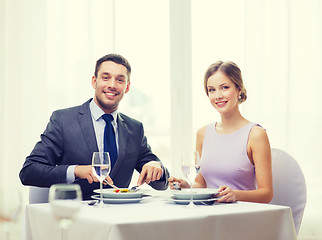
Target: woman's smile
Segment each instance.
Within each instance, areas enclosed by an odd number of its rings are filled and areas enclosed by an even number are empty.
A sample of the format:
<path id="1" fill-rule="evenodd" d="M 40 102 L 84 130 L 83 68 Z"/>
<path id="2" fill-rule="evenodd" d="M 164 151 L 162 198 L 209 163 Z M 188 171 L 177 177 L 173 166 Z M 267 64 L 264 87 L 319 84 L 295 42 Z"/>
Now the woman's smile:
<path id="1" fill-rule="evenodd" d="M 215 102 L 215 104 L 219 107 L 224 107 L 228 101 L 218 101 L 220 102 Z"/>

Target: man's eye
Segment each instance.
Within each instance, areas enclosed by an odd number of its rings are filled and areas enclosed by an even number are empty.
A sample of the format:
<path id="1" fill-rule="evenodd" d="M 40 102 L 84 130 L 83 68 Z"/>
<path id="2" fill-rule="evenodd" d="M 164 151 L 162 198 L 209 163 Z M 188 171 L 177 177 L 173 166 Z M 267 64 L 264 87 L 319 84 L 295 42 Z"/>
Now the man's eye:
<path id="1" fill-rule="evenodd" d="M 124 82 L 126 80 L 124 79 L 118 79 L 119 82 Z"/>

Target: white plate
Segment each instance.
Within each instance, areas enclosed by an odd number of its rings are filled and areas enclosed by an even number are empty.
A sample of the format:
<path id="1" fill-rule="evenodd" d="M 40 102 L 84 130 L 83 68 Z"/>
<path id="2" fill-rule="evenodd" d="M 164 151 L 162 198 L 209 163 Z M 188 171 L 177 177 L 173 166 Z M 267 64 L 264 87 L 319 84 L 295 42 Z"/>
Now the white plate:
<path id="1" fill-rule="evenodd" d="M 103 202 L 107 204 L 116 204 L 133 203 L 137 203 L 141 201 L 150 197 L 149 195 L 145 195 L 145 196 L 138 198 L 107 198 L 103 198 Z M 93 195 L 92 198 L 98 200 L 100 200 L 100 195 Z"/>
<path id="2" fill-rule="evenodd" d="M 199 203 L 212 204 L 210 203 L 214 201 L 218 199 L 216 198 L 208 198 L 210 199 L 197 200 L 193 200 L 193 203 L 198 204 L 198 203 L 201 204 Z M 188 204 L 190 203 L 190 199 L 188 200 L 176 199 L 175 197 L 171 197 L 170 200 L 171 201 L 177 204 Z"/>
<path id="3" fill-rule="evenodd" d="M 114 189 L 103 189 L 103 196 L 104 198 L 117 199 L 125 199 L 132 198 L 136 199 L 138 198 L 142 198 L 143 194 L 143 192 L 140 192 L 140 190 L 136 192 L 132 192 L 118 193 L 114 192 Z M 97 189 L 93 191 L 96 192 L 94 193 L 100 194 L 100 189 Z"/>
<path id="4" fill-rule="evenodd" d="M 194 188 L 192 189 L 193 199 L 196 200 L 202 200 L 214 198 L 215 195 L 218 194 L 218 190 L 217 189 L 201 188 Z M 172 193 L 174 198 L 180 200 L 190 200 L 191 192 L 191 190 L 189 189 L 183 189 L 181 190 L 173 190 Z"/>

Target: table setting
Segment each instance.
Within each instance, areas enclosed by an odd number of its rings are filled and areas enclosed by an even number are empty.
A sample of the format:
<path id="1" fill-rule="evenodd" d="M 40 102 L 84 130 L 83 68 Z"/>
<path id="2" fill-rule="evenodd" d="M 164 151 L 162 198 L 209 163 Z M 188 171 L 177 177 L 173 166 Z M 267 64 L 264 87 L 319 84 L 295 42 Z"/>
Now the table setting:
<path id="1" fill-rule="evenodd" d="M 191 200 L 191 195 L 194 204 L 199 205 L 207 205 L 214 204 L 217 199 L 218 189 L 204 189 L 206 188 L 198 189 L 195 188 L 191 193 L 190 189 L 174 190 L 169 189 L 161 193 L 163 194 L 158 193 L 158 191 L 153 191 L 153 189 L 146 186 L 134 191 L 129 188 L 107 189 L 102 189 L 102 199 L 105 206 L 109 204 L 124 204 L 145 202 L 145 201 L 153 198 L 160 198 L 164 201 L 169 203 L 173 203 L 181 205 L 188 205 Z M 96 189 L 93 193 L 97 193 L 92 196 L 93 201 L 86 201 L 87 204 L 91 206 L 95 206 L 99 204 L 100 200 L 100 189 Z"/>
<path id="2" fill-rule="evenodd" d="M 155 190 L 146 184 L 127 188 L 120 188 L 106 181 L 104 182 L 112 187 L 107 189 L 101 187 L 110 171 L 110 161 L 108 155 L 97 154 L 93 156 L 93 172 L 100 182 L 100 188 L 94 190 L 91 200 L 82 201 L 79 205 L 78 189 L 71 196 L 74 204 L 65 206 L 64 213 L 74 213 L 63 217 L 69 221 L 68 228 L 62 225 L 53 204 L 53 200 L 48 204 L 31 204 L 26 206 L 26 235 L 24 239 L 29 240 L 56 239 L 67 240 L 85 239 L 108 240 L 130 240 L 150 238 L 155 240 L 174 239 L 178 240 L 199 239 L 221 239 L 232 240 L 239 239 L 258 240 L 258 235 L 263 240 L 287 240 L 297 239 L 290 207 L 245 202 L 223 203 L 217 203 L 218 189 L 194 188 L 183 189 L 175 185 L 173 189 L 162 191 Z M 182 161 L 182 171 L 191 184 L 199 169 L 197 156 L 195 155 L 189 162 Z M 69 211 L 67 207 L 71 207 L 73 211 Z"/>
<path id="3" fill-rule="evenodd" d="M 108 182 L 106 178 L 109 174 L 111 167 L 111 160 L 108 152 L 93 152 L 92 165 L 93 173 L 100 182 L 100 189 L 94 190 L 95 195 L 92 195 L 92 201 L 87 203 L 92 206 L 106 207 L 107 204 L 115 204 L 138 203 L 144 200 L 151 198 L 152 196 L 143 190 L 141 186 L 135 186 L 127 188 L 120 188 Z M 196 189 L 191 187 L 188 189 L 181 189 L 179 186 L 175 185 L 175 189 L 168 192 L 168 197 L 164 200 L 178 204 L 184 204 L 192 208 L 196 206 L 196 204 L 213 204 L 216 199 L 215 195 L 219 192 L 215 189 Z M 192 183 L 197 174 L 200 167 L 200 163 L 199 154 L 194 151 L 188 153 L 182 157 L 181 165 L 182 171 L 186 178 Z M 103 183 L 109 185 L 111 189 L 103 189 L 102 185 Z"/>
<path id="4" fill-rule="evenodd" d="M 215 203 L 207 204 L 207 199 L 194 199 L 196 206 L 192 208 L 186 208 L 190 202 L 190 195 L 181 190 L 173 190 L 159 191 L 150 189 L 146 186 L 142 186 L 142 193 L 140 201 L 134 202 L 127 202 L 126 198 L 115 198 L 115 202 L 105 202 L 103 208 L 99 206 L 99 196 L 94 205 L 89 204 L 92 200 L 83 201 L 80 208 L 71 225 L 65 231 L 65 240 L 93 238 L 97 239 L 125 240 L 142 239 L 153 235 L 154 240 L 175 239 L 181 240 L 194 239 L 243 239 L 258 240 L 258 234 L 263 239 L 274 240 L 297 239 L 292 218 L 290 207 L 265 204 L 243 202 L 229 203 Z M 26 240 L 54 239 L 60 239 L 59 225 L 54 216 L 49 204 L 31 204 L 26 207 Z M 202 192 L 198 193 L 193 197 L 200 197 Z M 208 194 L 212 194 L 214 190 L 210 190 Z"/>

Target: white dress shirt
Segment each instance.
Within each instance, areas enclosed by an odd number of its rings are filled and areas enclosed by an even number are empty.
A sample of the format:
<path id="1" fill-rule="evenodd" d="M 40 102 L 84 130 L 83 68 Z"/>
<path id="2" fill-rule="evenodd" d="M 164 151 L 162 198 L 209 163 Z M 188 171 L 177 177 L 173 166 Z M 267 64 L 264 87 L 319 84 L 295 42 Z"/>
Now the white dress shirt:
<path id="1" fill-rule="evenodd" d="M 99 153 L 104 151 L 104 131 L 106 123 L 102 117 L 102 115 L 106 113 L 95 103 L 94 99 L 90 102 L 89 106 L 92 118 L 95 134 Z M 66 176 L 67 182 L 67 183 L 71 183 L 75 181 L 75 176 L 74 172 L 76 165 L 72 165 L 67 168 Z M 116 141 L 117 150 L 119 151 L 117 124 L 117 110 L 109 114 L 113 116 L 114 120 L 112 121 L 112 125 L 114 129 Z"/>

